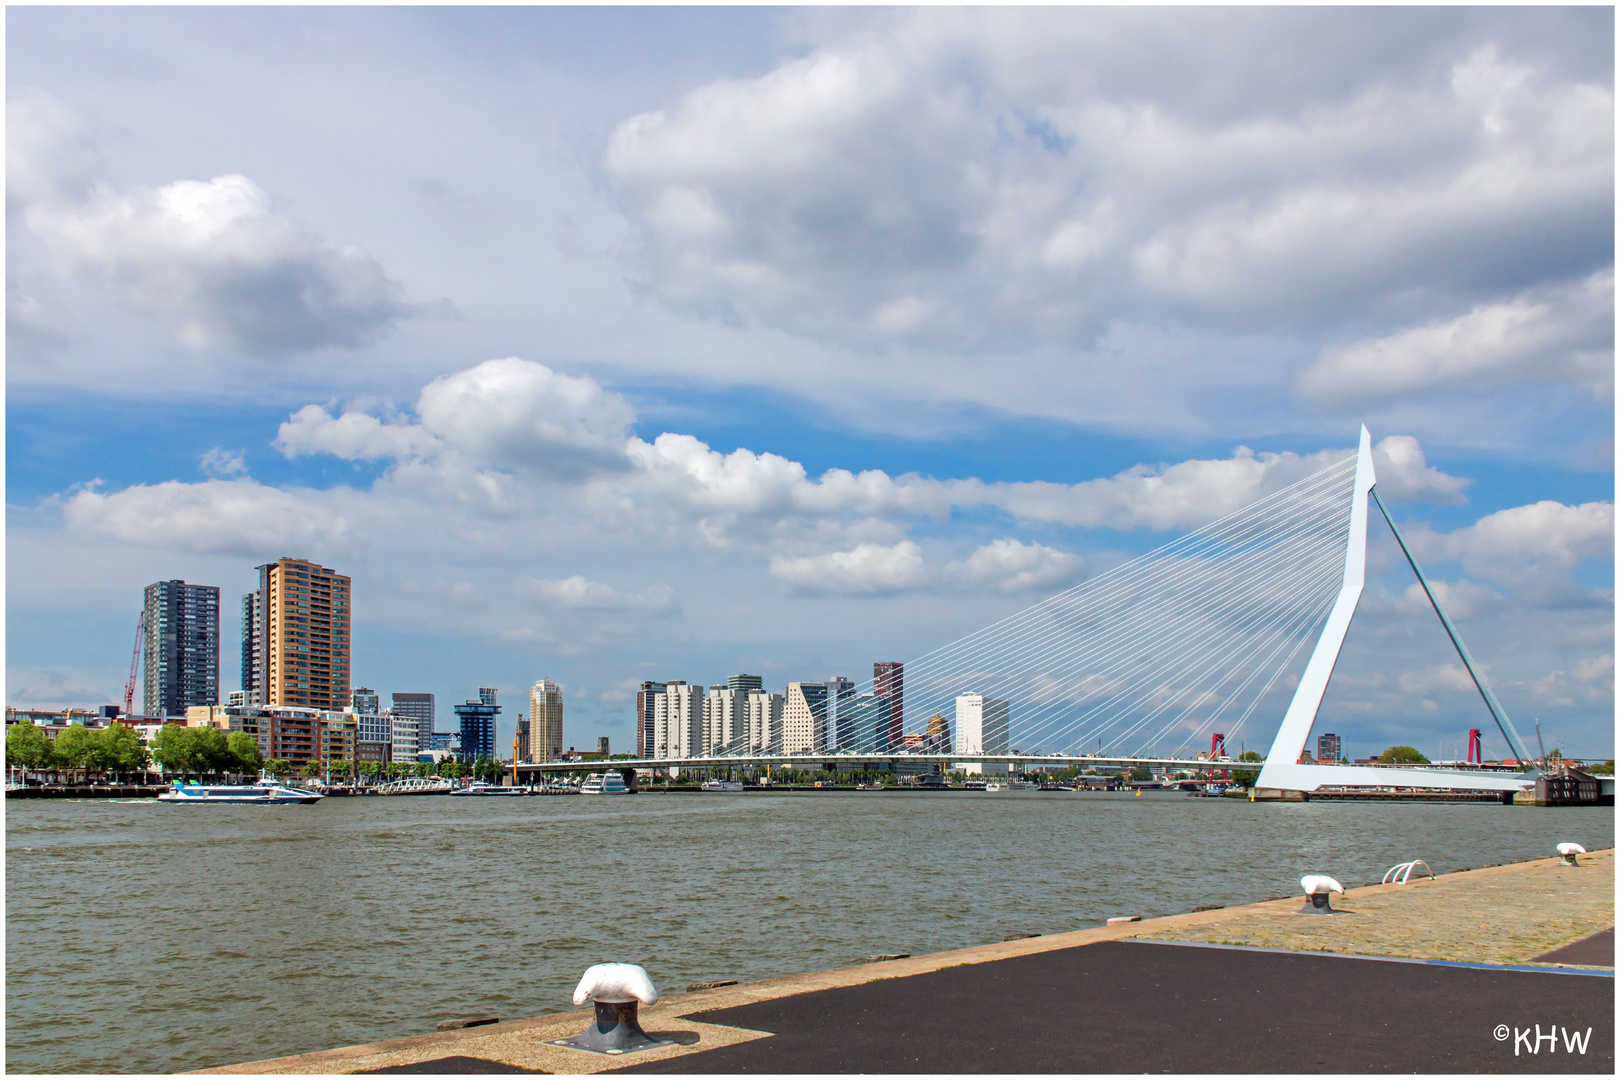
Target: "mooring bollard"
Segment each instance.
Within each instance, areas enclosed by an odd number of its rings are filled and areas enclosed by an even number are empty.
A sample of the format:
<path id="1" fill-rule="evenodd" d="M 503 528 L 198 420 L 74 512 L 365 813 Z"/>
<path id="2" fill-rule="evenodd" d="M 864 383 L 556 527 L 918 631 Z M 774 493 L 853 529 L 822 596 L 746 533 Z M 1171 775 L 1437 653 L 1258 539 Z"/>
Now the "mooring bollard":
<path id="1" fill-rule="evenodd" d="M 1309 903 L 1306 907 L 1299 909 L 1299 913 L 1334 915 L 1344 913 L 1330 906 L 1330 892 L 1344 893 L 1344 887 L 1335 879 L 1326 875 L 1318 875 L 1312 874 L 1301 877 L 1301 884 Z"/>
<path id="2" fill-rule="evenodd" d="M 639 1025 L 638 1014 L 639 1004 L 656 1004 L 657 992 L 645 970 L 639 965 L 623 963 L 608 963 L 591 966 L 584 974 L 573 996 L 574 1005 L 594 1002 L 595 1020 L 586 1031 L 572 1038 L 555 1040 L 555 1044 L 594 1052 L 616 1055 L 662 1045 L 672 1045 L 672 1041 L 648 1036 Z"/>
<path id="3" fill-rule="evenodd" d="M 1581 844 L 1570 842 L 1564 842 L 1557 845 L 1557 849 L 1561 857 L 1560 866 L 1578 866 L 1577 854 L 1586 853 L 1586 849 Z"/>

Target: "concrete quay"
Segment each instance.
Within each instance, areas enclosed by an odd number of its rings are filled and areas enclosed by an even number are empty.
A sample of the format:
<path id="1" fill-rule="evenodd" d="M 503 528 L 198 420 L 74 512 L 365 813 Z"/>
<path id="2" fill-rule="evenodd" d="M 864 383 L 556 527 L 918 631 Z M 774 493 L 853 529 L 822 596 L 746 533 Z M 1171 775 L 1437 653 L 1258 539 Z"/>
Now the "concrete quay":
<path id="1" fill-rule="evenodd" d="M 1333 899 L 1342 916 L 1301 915 L 1302 896 L 1165 917 L 663 997 L 640 1013 L 644 1029 L 678 1044 L 614 1058 L 550 1044 L 585 1030 L 592 1014 L 584 1010 L 199 1071 L 233 1073 L 731 1072 L 1359 1072 L 1614 1072 L 1614 850 L 1585 855 L 1574 869 L 1548 859 L 1454 873 L 1401 885 L 1358 886 Z M 1552 1051 L 1542 1036 L 1549 1022 L 1560 1031 Z"/>

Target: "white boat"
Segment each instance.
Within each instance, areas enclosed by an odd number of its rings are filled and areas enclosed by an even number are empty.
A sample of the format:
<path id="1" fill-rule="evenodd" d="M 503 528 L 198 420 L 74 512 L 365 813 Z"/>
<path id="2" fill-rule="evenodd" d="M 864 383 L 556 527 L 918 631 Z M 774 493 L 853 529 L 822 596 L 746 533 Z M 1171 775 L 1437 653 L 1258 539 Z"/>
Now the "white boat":
<path id="1" fill-rule="evenodd" d="M 987 792 L 998 792 L 1002 789 L 1002 785 L 997 782 L 987 782 L 984 786 L 984 790 Z"/>
<path id="2" fill-rule="evenodd" d="M 449 794 L 453 787 L 450 780 L 436 777 L 407 777 L 385 783 L 375 788 L 375 795 L 430 795 Z"/>
<path id="3" fill-rule="evenodd" d="M 745 788 L 741 781 L 715 778 L 704 781 L 700 789 L 705 792 L 742 792 Z"/>
<path id="4" fill-rule="evenodd" d="M 262 775 L 254 785 L 219 785 L 187 784 L 177 779 L 172 789 L 159 795 L 158 801 L 182 803 L 283 804 L 313 804 L 324 796 L 311 791 L 289 787 L 266 775 Z"/>
<path id="5" fill-rule="evenodd" d="M 620 773 L 593 773 L 588 775 L 579 789 L 579 794 L 598 794 L 609 795 L 630 793 Z"/>
<path id="6" fill-rule="evenodd" d="M 478 780 L 468 787 L 452 790 L 449 794 L 453 796 L 524 796 L 529 793 L 522 787 L 517 787 L 493 785 Z"/>

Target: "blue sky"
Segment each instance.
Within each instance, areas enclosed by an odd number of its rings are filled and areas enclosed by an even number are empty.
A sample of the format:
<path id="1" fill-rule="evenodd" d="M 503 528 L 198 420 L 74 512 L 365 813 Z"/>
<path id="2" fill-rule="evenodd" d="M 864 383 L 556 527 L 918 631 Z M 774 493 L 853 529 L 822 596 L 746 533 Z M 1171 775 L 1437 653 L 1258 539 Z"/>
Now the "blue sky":
<path id="1" fill-rule="evenodd" d="M 565 685 L 568 743 L 631 739 L 628 695 L 641 678 L 866 678 L 873 660 L 912 658 L 1288 483 L 1370 426 L 1385 491 L 1507 704 L 1579 754 L 1613 754 L 1613 25 L 1609 9 L 1442 10 L 18 9 L 8 12 L 7 702 L 87 705 L 119 696 L 141 586 L 171 576 L 244 592 L 256 563 L 285 554 L 321 559 L 356 579 L 356 678 L 379 690 L 432 690 L 447 705 L 493 683 L 515 712 L 538 677 Z M 1323 714 L 1358 755 L 1401 740 L 1438 749 L 1487 717 L 1376 536 L 1373 580 Z M 228 600 L 223 682 L 235 686 L 233 600 Z"/>

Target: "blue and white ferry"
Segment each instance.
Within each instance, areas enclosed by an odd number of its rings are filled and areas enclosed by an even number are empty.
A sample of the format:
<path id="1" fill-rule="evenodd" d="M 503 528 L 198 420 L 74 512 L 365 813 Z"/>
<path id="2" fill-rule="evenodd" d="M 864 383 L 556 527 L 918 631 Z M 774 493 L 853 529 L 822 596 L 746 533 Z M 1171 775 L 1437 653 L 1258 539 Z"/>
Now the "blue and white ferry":
<path id="1" fill-rule="evenodd" d="M 172 789 L 159 795 L 159 801 L 179 803 L 285 804 L 314 804 L 324 796 L 311 791 L 289 787 L 267 775 L 262 775 L 254 785 L 219 785 L 187 784 L 177 778 Z"/>

